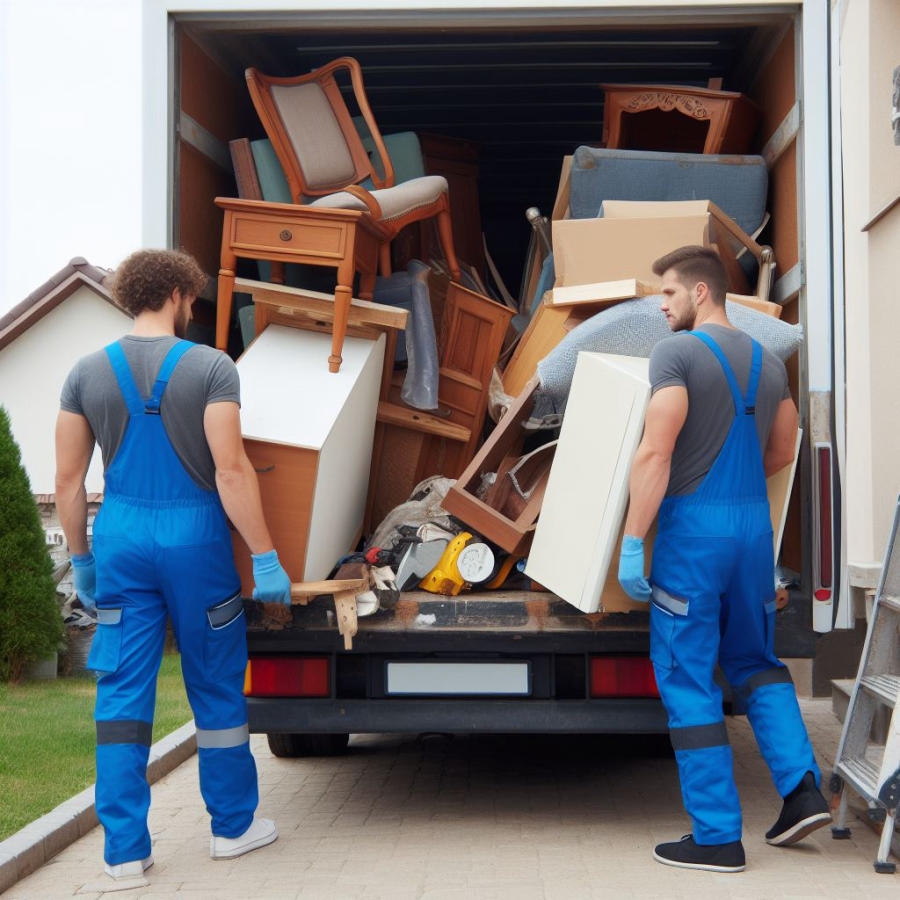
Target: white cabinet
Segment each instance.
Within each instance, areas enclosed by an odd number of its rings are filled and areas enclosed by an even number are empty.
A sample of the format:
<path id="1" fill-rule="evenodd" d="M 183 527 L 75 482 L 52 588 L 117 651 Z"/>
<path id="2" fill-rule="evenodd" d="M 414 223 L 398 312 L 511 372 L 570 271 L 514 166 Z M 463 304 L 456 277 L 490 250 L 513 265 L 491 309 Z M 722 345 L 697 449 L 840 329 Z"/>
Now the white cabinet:
<path id="1" fill-rule="evenodd" d="M 266 519 L 282 563 L 293 582 L 325 579 L 341 556 L 353 550 L 361 534 L 368 485 L 385 341 L 384 334 L 376 340 L 348 337 L 343 345 L 341 371 L 328 372 L 327 360 L 332 348 L 330 334 L 269 324 L 238 360 L 242 400 L 241 416 L 245 447 L 258 475 Z M 233 546 L 245 596 L 253 587 L 249 549 L 235 531 Z"/>

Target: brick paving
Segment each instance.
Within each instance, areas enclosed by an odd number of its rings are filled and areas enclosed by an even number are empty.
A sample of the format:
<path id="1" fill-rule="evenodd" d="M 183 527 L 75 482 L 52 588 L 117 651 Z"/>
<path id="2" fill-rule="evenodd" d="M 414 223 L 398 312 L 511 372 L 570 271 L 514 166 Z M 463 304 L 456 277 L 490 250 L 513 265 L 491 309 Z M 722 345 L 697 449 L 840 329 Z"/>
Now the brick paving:
<path id="1" fill-rule="evenodd" d="M 208 822 L 197 788 L 196 755 L 154 785 L 150 821 L 156 865 L 147 873 L 151 886 L 114 895 L 129 898 L 329 900 L 569 900 L 661 898 L 739 900 L 864 897 L 868 900 L 900 897 L 900 876 L 873 873 L 877 834 L 854 816 L 852 840 L 835 842 L 826 828 L 793 848 L 769 848 L 762 836 L 776 818 L 781 805 L 757 752 L 745 718 L 729 720 L 738 785 L 744 805 L 744 839 L 749 869 L 736 876 L 681 870 L 655 864 L 650 855 L 655 842 L 678 838 L 690 828 L 681 807 L 672 755 L 618 739 L 583 736 L 353 736 L 347 756 L 330 759 L 274 759 L 263 737 L 252 737 L 260 777 L 261 814 L 276 818 L 281 836 L 275 844 L 233 861 L 210 860 Z M 4 900 L 95 900 L 102 877 L 102 833 L 96 827 L 3 894 Z M 827 699 L 800 701 L 821 766 L 829 773 L 841 730 Z"/>

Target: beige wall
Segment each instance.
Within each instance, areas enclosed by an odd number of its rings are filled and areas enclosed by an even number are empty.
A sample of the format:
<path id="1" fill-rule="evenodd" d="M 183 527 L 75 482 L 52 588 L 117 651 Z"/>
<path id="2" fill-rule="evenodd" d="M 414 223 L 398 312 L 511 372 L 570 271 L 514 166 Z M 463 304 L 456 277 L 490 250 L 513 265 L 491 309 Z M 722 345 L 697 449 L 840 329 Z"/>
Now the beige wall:
<path id="1" fill-rule="evenodd" d="M 54 493 L 55 459 L 54 430 L 62 384 L 70 369 L 81 355 L 99 349 L 131 329 L 131 319 L 87 286 L 81 286 L 67 299 L 0 351 L 0 403 L 9 411 L 13 435 L 20 448 L 33 494 Z M 95 452 L 85 487 L 89 493 L 102 491 L 103 483 L 99 452 Z"/>
<path id="2" fill-rule="evenodd" d="M 845 229 L 847 422 L 847 467 L 845 487 L 847 523 L 848 561 L 852 567 L 881 563 L 900 487 L 900 418 L 897 414 L 897 393 L 900 388 L 900 304 L 897 297 L 897 264 L 900 257 L 900 208 L 896 208 L 872 225 L 872 219 L 900 194 L 900 147 L 894 146 L 890 120 L 891 80 L 894 67 L 900 64 L 900 4 L 895 0 L 841 0 L 843 11 L 840 35 L 841 63 L 841 99 Z"/>

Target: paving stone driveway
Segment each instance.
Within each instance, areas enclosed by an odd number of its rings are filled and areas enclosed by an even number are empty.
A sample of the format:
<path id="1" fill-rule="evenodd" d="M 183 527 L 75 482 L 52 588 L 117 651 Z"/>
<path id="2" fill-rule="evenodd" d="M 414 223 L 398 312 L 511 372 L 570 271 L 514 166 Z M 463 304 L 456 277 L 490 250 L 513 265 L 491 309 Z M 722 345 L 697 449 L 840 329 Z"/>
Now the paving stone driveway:
<path id="1" fill-rule="evenodd" d="M 215 862 L 208 857 L 208 821 L 197 790 L 195 755 L 154 786 L 151 822 L 156 863 L 148 873 L 150 887 L 112 896 L 220 900 L 234 898 L 368 900 L 576 900 L 583 898 L 667 898 L 736 900 L 900 897 L 900 875 L 876 875 L 872 869 L 878 835 L 856 818 L 851 841 L 833 842 L 827 828 L 794 848 L 770 848 L 762 838 L 781 808 L 743 717 L 729 721 L 739 790 L 744 803 L 744 837 L 749 869 L 740 875 L 724 875 L 673 869 L 654 863 L 650 855 L 655 842 L 678 838 L 690 828 L 682 812 L 672 754 L 619 739 L 553 736 L 353 736 L 348 756 L 332 759 L 275 759 L 261 736 L 253 736 L 262 793 L 261 812 L 276 818 L 281 834 L 276 844 L 233 861 Z M 4 900 L 90 900 L 100 896 L 102 834 L 95 828 L 4 894 Z M 829 772 L 841 730 L 828 700 L 800 701 L 822 767 Z"/>

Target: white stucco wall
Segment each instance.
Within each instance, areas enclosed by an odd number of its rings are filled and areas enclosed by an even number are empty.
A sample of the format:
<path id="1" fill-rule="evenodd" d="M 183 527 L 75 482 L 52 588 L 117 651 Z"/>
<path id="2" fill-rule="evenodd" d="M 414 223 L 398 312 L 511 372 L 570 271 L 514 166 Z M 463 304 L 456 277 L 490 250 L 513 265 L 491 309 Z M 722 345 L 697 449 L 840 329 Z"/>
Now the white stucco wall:
<path id="1" fill-rule="evenodd" d="M 131 327 L 131 318 L 86 286 L 81 286 L 58 306 L 0 351 L 0 402 L 9 412 L 14 437 L 19 445 L 33 494 L 49 494 L 54 492 L 55 457 L 54 430 L 59 407 L 60 390 L 67 374 L 78 358 L 118 338 Z M 96 451 L 86 481 L 86 489 L 89 493 L 102 492 L 103 484 L 100 454 Z"/>
<path id="2" fill-rule="evenodd" d="M 897 388 L 900 383 L 900 354 L 897 349 L 900 321 L 896 287 L 896 255 L 900 242 L 900 207 L 870 225 L 878 213 L 900 195 L 900 147 L 894 146 L 890 122 L 891 78 L 894 67 L 900 64 L 900 5 L 894 0 L 844 0 L 841 30 L 841 93 L 845 228 L 847 420 L 847 479 L 845 487 L 849 564 L 875 571 L 883 558 L 900 487 L 900 421 L 895 413 Z"/>

